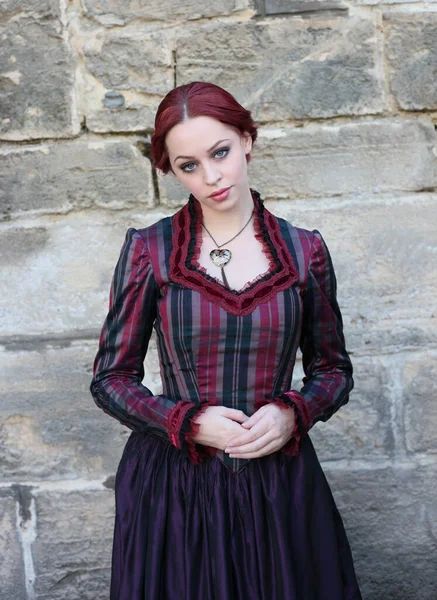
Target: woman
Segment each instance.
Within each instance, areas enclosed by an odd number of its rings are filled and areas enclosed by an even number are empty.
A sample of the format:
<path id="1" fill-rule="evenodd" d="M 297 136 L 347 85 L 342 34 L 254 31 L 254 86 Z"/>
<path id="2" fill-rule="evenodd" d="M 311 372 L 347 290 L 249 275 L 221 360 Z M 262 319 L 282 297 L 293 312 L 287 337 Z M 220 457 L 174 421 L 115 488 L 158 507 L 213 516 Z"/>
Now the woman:
<path id="1" fill-rule="evenodd" d="M 345 530 L 307 431 L 319 420 L 326 420 L 347 401 L 353 385 L 351 363 L 345 348 L 341 316 L 336 299 L 336 281 L 329 253 L 319 232 L 300 229 L 267 211 L 258 192 L 249 187 L 247 164 L 258 132 L 250 114 L 228 92 L 213 84 L 194 82 L 171 90 L 157 109 L 151 154 L 156 167 L 164 173 L 171 172 L 190 192 L 188 202 L 173 215 L 145 228 L 128 230 L 113 277 L 109 310 L 101 334 L 90 392 L 98 406 L 133 430 L 126 444 L 116 477 L 116 514 L 112 563 L 111 600 L 354 600 L 361 599 Z M 142 384 L 143 364 L 153 326 L 156 334 L 164 394 L 156 395 Z M 289 390 L 298 346 L 302 351 L 305 376 L 301 391 Z"/>

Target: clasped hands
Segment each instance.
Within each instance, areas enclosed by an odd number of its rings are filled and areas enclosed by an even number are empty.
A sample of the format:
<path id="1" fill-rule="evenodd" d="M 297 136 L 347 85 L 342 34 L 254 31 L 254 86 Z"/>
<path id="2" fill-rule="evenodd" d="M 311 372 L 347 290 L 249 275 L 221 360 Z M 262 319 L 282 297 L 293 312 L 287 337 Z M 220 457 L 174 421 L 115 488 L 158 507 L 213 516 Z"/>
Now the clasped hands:
<path id="1" fill-rule="evenodd" d="M 191 438 L 197 443 L 214 447 L 225 451 L 231 457 L 246 459 L 256 458 L 270 454 L 282 448 L 292 436 L 295 423 L 295 415 L 294 408 L 283 409 L 273 403 L 260 407 L 250 418 L 243 411 L 222 406 L 210 406 L 194 420 L 200 425 L 199 431 Z"/>

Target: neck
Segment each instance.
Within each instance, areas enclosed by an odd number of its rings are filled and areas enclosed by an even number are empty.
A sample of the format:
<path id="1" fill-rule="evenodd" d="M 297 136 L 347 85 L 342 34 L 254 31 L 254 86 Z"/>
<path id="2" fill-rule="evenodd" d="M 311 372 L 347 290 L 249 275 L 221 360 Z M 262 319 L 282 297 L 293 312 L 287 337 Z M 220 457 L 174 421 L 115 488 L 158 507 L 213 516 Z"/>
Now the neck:
<path id="1" fill-rule="evenodd" d="M 224 211 L 215 210 L 212 208 L 206 207 L 202 205 L 203 223 L 219 244 L 224 239 L 228 239 L 240 232 L 250 218 L 254 208 L 254 202 L 249 188 L 244 198 L 240 198 L 231 209 Z M 203 229 L 203 235 L 209 237 L 205 229 Z"/>

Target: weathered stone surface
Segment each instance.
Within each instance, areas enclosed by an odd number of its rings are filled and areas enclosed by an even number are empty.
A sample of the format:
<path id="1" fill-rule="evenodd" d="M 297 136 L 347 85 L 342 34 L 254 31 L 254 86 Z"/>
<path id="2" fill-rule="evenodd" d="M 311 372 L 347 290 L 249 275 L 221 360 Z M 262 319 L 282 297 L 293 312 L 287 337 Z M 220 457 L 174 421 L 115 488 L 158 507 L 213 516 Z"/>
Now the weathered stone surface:
<path id="1" fill-rule="evenodd" d="M 378 352 L 387 353 L 410 349 L 422 349 L 437 344 L 436 298 L 437 294 L 437 197 L 431 193 L 412 196 L 374 199 L 364 198 L 358 203 L 355 199 L 337 202 L 310 201 L 266 203 L 270 210 L 278 216 L 282 216 L 297 226 L 320 230 L 331 253 L 337 277 L 339 302 L 343 313 L 346 339 L 349 349 L 355 353 L 374 355 Z"/>
<path id="2" fill-rule="evenodd" d="M 109 596 L 111 551 L 114 520 L 114 499 L 112 490 L 105 491 L 51 492 L 40 492 L 36 498 L 36 505 L 38 525 L 38 536 L 33 546 L 33 553 L 36 573 L 35 600 L 107 600 Z"/>
<path id="3" fill-rule="evenodd" d="M 170 0 L 166 2 L 157 2 L 150 0 L 139 2 L 135 0 L 129 0 L 125 2 L 121 0 L 84 0 L 85 13 L 94 17 L 104 24 L 113 23 L 116 16 L 118 25 L 122 25 L 134 19 L 142 19 L 150 21 L 157 20 L 171 21 L 176 20 L 193 20 L 228 15 L 248 7 L 248 0 L 224 0 L 219 3 L 209 0 L 200 3 L 196 0 L 188 0 L 184 2 L 177 0 Z"/>
<path id="4" fill-rule="evenodd" d="M 1 403 L 0 452 L 3 476 L 11 480 L 66 479 L 81 477 L 99 477 L 115 472 L 117 458 L 121 453 L 121 447 L 127 436 L 116 424 L 116 420 L 104 418 L 104 413 L 97 409 L 87 388 L 90 382 L 94 348 L 89 345 L 60 348 L 55 344 L 50 347 L 32 351 L 6 352 L 2 355 Z"/>
<path id="5" fill-rule="evenodd" d="M 349 403 L 341 408 L 326 422 L 317 423 L 310 432 L 310 436 L 316 448 L 320 460 L 343 460 L 381 458 L 388 458 L 394 455 L 393 433 L 391 427 L 391 406 L 393 402 L 392 394 L 393 376 L 390 369 L 390 361 L 385 362 L 384 358 L 362 357 L 355 358 L 351 356 L 353 362 L 355 386 L 350 396 Z M 295 388 L 299 390 L 303 386 L 300 381 Z"/>
<path id="6" fill-rule="evenodd" d="M 78 208 L 102 207 L 119 210 L 139 205 L 152 206 L 154 201 L 150 162 L 134 144 L 120 140 L 101 140 L 96 141 L 79 141 L 4 149 L 0 156 L 0 173 L 2 177 L 0 192 L 0 206 L 2 215 L 12 215 L 30 211 L 40 213 L 64 213 Z"/>
<path id="7" fill-rule="evenodd" d="M 135 90 L 150 96 L 156 95 L 161 96 L 166 94 L 173 86 L 172 51 L 171 40 L 165 30 L 152 31 L 135 28 L 131 29 L 99 30 L 88 34 L 83 44 L 83 51 L 86 67 L 93 76 L 97 80 L 108 90 Z"/>
<path id="8" fill-rule="evenodd" d="M 2 276 L 9 284 L 3 287 L 0 296 L 0 319 L 2 336 L 45 337 L 72 332 L 76 337 L 78 331 L 94 332 L 101 327 L 103 311 L 107 309 L 110 282 L 128 227 L 146 227 L 166 215 L 145 211 L 137 215 L 127 214 L 96 213 L 92 218 L 87 211 L 51 221 L 43 220 L 44 225 L 33 227 L 3 227 L 0 231 L 0 247 Z M 21 249 L 15 254 L 17 248 Z"/>
<path id="9" fill-rule="evenodd" d="M 266 15 L 293 13 L 301 13 L 324 10 L 330 10 L 334 9 L 341 10 L 347 10 L 347 6 L 346 2 L 339 0 L 329 1 L 331 0 L 264 0 L 265 12 Z"/>
<path id="10" fill-rule="evenodd" d="M 345 194 L 368 192 L 378 193 L 396 190 L 419 190 L 436 185 L 436 162 L 434 153 L 436 137 L 432 123 L 425 120 L 398 119 L 394 120 L 376 120 L 334 125 L 320 125 L 312 124 L 302 128 L 261 129 L 252 153 L 253 159 L 249 168 L 254 185 L 268 190 L 265 195 L 270 198 L 323 197 Z"/>
<path id="11" fill-rule="evenodd" d="M 82 50 L 85 68 L 81 70 L 83 81 L 83 93 L 81 105 L 86 119 L 87 128 L 94 132 L 116 132 L 151 131 L 154 127 L 154 120 L 157 108 L 164 95 L 174 87 L 172 48 L 170 37 L 166 31 L 150 31 L 136 28 L 132 30 L 119 29 L 87 32 L 82 42 Z M 111 106 L 108 102 L 108 95 L 116 94 L 124 101 L 118 106 Z"/>
<path id="12" fill-rule="evenodd" d="M 7 600 L 23 600 L 26 596 L 24 578 L 24 567 L 21 554 L 17 530 L 17 518 L 16 514 L 17 508 L 12 491 L 7 489 L 0 489 L 0 598 Z"/>
<path id="13" fill-rule="evenodd" d="M 0 8 L 0 38 L 2 42 L 0 46 L 0 139 L 17 140 L 52 137 L 67 137 L 78 133 L 80 127 L 76 114 L 74 95 L 74 63 L 70 49 L 66 41 L 60 17 L 59 3 L 47 0 L 40 4 L 34 0 L 23 2 L 14 1 L 3 2 Z"/>
<path id="14" fill-rule="evenodd" d="M 398 5 L 407 4 L 413 4 L 417 3 L 424 4 L 423 0 L 350 0 L 350 5 L 391 5 L 400 4 Z M 431 4 L 437 1 L 435 0 L 427 0 L 426 4 Z"/>
<path id="15" fill-rule="evenodd" d="M 15 349 L 2 351 L 0 379 L 0 460 L 2 467 L 2 477 L 12 481 L 48 479 L 93 479 L 115 474 L 123 448 L 131 431 L 97 407 L 89 391 L 92 375 L 93 362 L 98 346 L 97 337 L 94 342 L 63 341 L 34 344 L 23 342 L 15 344 Z M 152 341 L 146 358 L 144 383 L 155 393 L 162 393 L 155 343 Z M 98 316 L 102 322 L 106 315 L 102 312 Z"/>
<path id="16" fill-rule="evenodd" d="M 387 14 L 384 23 L 386 34 L 386 55 L 390 65 L 391 78 L 390 83 L 391 90 L 400 107 L 407 110 L 437 109 L 437 88 L 436 84 L 437 60 L 437 13 L 424 12 L 415 14 Z"/>
<path id="17" fill-rule="evenodd" d="M 413 356 L 406 360 L 402 382 L 402 393 L 405 410 L 405 422 L 407 446 L 410 451 L 419 452 L 437 453 L 437 433 L 436 429 L 437 417 L 437 353 L 430 349 L 426 354 L 418 357 Z"/>
<path id="18" fill-rule="evenodd" d="M 3 20 L 20 17 L 19 18 L 25 17 L 30 15 L 34 18 L 41 19 L 61 18 L 61 12 L 59 0 L 2 0 L 0 11 Z"/>
<path id="19" fill-rule="evenodd" d="M 425 467 L 398 467 L 393 469 L 352 471 L 329 470 L 327 475 L 347 530 L 364 599 L 379 600 L 395 599 L 410 600 L 430 600 L 435 597 L 437 586 L 437 572 L 435 568 L 435 558 L 437 550 L 437 506 L 435 500 L 437 492 L 437 468 L 435 464 Z"/>
<path id="20" fill-rule="evenodd" d="M 436 185 L 436 162 L 434 153 L 436 138 L 432 122 L 407 120 L 381 120 L 335 125 L 310 125 L 300 128 L 259 129 L 259 135 L 252 152 L 253 160 L 249 166 L 251 184 L 262 192 L 266 199 L 337 196 L 343 194 L 370 192 L 376 193 L 397 190 L 418 190 Z M 188 196 L 186 190 L 171 173 L 162 177 L 158 172 L 158 181 L 161 203 L 175 208 L 184 204 Z"/>
<path id="21" fill-rule="evenodd" d="M 98 108 L 89 108 L 86 119 L 87 127 L 90 131 L 97 133 L 114 132 L 139 132 L 152 131 L 154 127 L 154 120 L 159 101 L 156 101 L 154 106 L 144 105 L 144 100 L 140 101 L 133 100 L 119 109 L 109 109 L 102 106 Z"/>
<path id="22" fill-rule="evenodd" d="M 157 177 L 159 189 L 160 200 L 160 204 L 176 209 L 186 203 L 189 197 L 189 192 L 176 178 L 171 172 L 166 175 L 163 175 L 157 170 Z"/>
<path id="23" fill-rule="evenodd" d="M 40 18 L 43 17 L 47 18 L 56 17 L 60 17 L 60 6 L 58 0 L 2 0 L 0 12 L 3 18 L 10 18 L 18 15 L 19 16 L 25 15 L 30 13 L 34 17 Z"/>
<path id="24" fill-rule="evenodd" d="M 177 71 L 177 85 L 194 80 L 210 81 L 226 88 L 247 108 L 252 111 L 257 121 L 282 120 L 310 117 L 314 118 L 382 112 L 385 105 L 381 76 L 381 56 L 376 34 L 376 24 L 373 18 L 355 18 L 345 19 L 310 20 L 281 18 L 264 21 L 212 23 L 196 27 L 195 31 L 188 28 L 176 39 Z"/>

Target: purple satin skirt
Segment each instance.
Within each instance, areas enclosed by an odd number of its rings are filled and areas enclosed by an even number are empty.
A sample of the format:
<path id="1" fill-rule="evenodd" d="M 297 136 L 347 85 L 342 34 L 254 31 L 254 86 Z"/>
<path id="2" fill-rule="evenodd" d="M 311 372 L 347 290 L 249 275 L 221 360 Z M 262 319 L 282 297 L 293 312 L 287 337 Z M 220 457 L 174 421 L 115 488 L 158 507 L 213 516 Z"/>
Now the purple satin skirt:
<path id="1" fill-rule="evenodd" d="M 116 512 L 110 600 L 361 600 L 350 548 L 340 516 L 309 436 L 302 438 L 299 455 L 291 457 L 279 452 L 250 461 L 240 472 L 234 473 L 214 456 L 195 466 L 164 438 L 158 435 L 132 432 L 126 444 L 116 475 Z"/>

